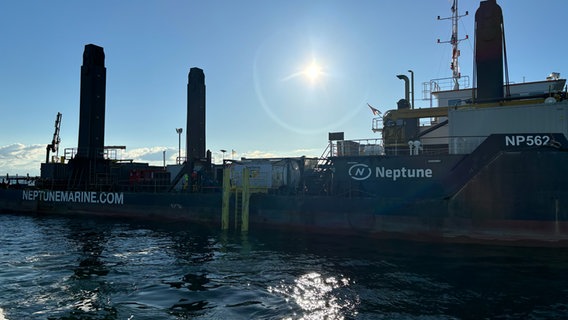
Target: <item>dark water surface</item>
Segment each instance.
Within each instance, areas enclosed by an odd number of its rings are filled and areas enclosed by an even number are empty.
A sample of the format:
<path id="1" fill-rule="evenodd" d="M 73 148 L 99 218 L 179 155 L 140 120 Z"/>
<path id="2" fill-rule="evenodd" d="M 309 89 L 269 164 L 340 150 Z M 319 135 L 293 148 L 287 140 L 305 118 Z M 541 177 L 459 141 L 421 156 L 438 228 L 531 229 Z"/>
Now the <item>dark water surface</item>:
<path id="1" fill-rule="evenodd" d="M 518 248 L 420 243 L 306 235 L 307 234 L 251 231 L 248 235 L 224 234 L 217 230 L 178 223 L 173 225 L 84 218 L 36 217 L 0 214 L 0 319 L 358 319 L 568 319 L 568 249 Z"/>

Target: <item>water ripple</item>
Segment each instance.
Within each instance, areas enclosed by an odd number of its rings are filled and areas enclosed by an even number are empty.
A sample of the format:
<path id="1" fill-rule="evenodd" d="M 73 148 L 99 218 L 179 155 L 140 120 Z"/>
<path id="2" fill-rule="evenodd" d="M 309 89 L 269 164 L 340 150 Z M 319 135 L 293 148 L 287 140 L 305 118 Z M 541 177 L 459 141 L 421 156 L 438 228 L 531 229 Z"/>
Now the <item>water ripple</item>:
<path id="1" fill-rule="evenodd" d="M 562 318 L 568 315 L 568 280 L 564 273 L 568 268 L 568 251 L 564 249 L 537 250 L 532 249 L 420 244 L 403 242 L 369 241 L 362 239 L 319 237 L 308 235 L 253 232 L 249 235 L 226 234 L 198 226 L 145 224 L 111 220 L 32 217 L 0 214 L 0 320 L 35 319 L 65 320 L 76 319 L 302 319 L 410 319 L 525 318 L 537 319 Z"/>

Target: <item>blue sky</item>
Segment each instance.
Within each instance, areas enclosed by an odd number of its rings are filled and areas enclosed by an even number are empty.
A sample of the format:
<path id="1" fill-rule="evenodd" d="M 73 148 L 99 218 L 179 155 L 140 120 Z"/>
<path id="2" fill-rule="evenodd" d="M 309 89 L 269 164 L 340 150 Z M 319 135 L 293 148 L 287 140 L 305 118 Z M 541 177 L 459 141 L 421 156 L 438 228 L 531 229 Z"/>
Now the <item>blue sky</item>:
<path id="1" fill-rule="evenodd" d="M 395 77 L 412 69 L 415 73 L 416 107 L 428 107 L 429 103 L 422 100 L 422 82 L 450 76 L 451 47 L 435 41 L 450 39 L 451 21 L 437 21 L 436 16 L 450 16 L 450 0 L 272 1 L 249 0 L 177 1 L 108 1 L 47 1 L 5 0 L 0 3 L 0 115 L 0 174 L 39 174 L 39 163 L 45 159 L 45 146 L 51 141 L 56 112 L 63 113 L 60 149 L 76 147 L 78 134 L 80 70 L 84 45 L 92 43 L 105 48 L 107 73 L 106 124 L 105 145 L 127 145 L 124 157 L 160 163 L 165 149 L 168 163 L 176 161 L 178 138 L 174 128 L 185 127 L 187 74 L 192 66 L 205 71 L 207 91 L 207 147 L 218 161 L 221 157 L 220 149 L 236 150 L 238 156 L 320 156 L 327 145 L 327 132 L 344 130 L 346 139 L 375 138 L 371 128 L 372 114 L 366 104 L 370 104 L 383 111 L 395 108 L 397 101 L 404 96 L 404 83 Z M 568 0 L 500 0 L 505 23 L 510 79 L 514 82 L 543 80 L 553 70 L 566 76 L 565 14 L 568 10 Z M 469 16 L 462 18 L 459 25 L 461 35 L 469 34 L 470 40 L 461 42 L 461 74 L 472 76 L 473 27 L 479 0 L 463 0 L 459 2 L 460 12 L 469 11 Z M 314 82 L 301 73 L 314 60 L 321 69 L 321 75 Z"/>

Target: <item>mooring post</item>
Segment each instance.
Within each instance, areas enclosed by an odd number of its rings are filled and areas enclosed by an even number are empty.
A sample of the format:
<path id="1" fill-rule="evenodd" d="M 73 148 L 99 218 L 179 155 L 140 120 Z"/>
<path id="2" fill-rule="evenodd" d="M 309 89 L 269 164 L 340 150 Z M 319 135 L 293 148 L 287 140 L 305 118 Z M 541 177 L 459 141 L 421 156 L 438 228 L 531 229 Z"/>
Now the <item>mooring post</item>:
<path id="1" fill-rule="evenodd" d="M 233 218 L 234 224 L 234 230 L 238 230 L 239 222 L 239 211 L 240 209 L 242 213 L 241 207 L 242 209 L 242 203 L 239 202 L 239 196 L 240 196 L 239 192 L 241 192 L 242 188 L 239 188 L 238 185 L 235 189 L 234 196 L 235 196 L 234 203 L 234 220 Z"/>
<path id="2" fill-rule="evenodd" d="M 245 166 L 243 169 L 243 177 L 242 200 L 242 216 L 241 214 L 242 221 L 241 228 L 241 232 L 247 232 L 249 228 L 249 207 L 250 193 L 249 172 L 249 168 Z"/>
<path id="3" fill-rule="evenodd" d="M 223 172 L 222 198 L 222 211 L 221 224 L 222 230 L 228 230 L 229 226 L 229 202 L 231 190 L 230 181 L 230 167 L 224 167 Z"/>

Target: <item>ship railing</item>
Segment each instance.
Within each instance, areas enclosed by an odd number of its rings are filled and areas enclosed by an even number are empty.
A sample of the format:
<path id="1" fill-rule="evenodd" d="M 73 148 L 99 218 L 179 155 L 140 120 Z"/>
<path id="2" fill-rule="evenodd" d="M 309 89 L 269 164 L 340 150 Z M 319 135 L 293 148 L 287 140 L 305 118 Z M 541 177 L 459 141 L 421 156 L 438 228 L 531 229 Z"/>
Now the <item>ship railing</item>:
<path id="1" fill-rule="evenodd" d="M 428 82 L 423 82 L 423 99 L 428 100 L 432 92 L 444 91 L 448 91 L 455 90 L 455 79 L 452 77 L 446 77 L 442 78 L 432 79 Z M 458 82 L 460 89 L 466 89 L 471 87 L 470 80 L 469 76 L 461 76 Z"/>
<path id="2" fill-rule="evenodd" d="M 77 148 L 65 148 L 64 151 L 64 160 L 68 160 L 67 161 L 75 157 L 77 153 Z"/>
<path id="3" fill-rule="evenodd" d="M 377 132 L 382 132 L 383 128 L 383 118 L 384 117 L 380 116 L 372 119 L 372 131 L 376 133 Z"/>
<path id="4" fill-rule="evenodd" d="M 105 159 L 116 160 L 122 159 L 122 153 L 125 149 L 126 151 L 126 146 L 105 146 L 104 149 L 103 154 Z"/>
<path id="5" fill-rule="evenodd" d="M 434 137 L 423 137 L 417 139 L 418 143 L 414 141 L 401 141 L 396 143 L 385 145 L 382 138 L 331 141 L 330 143 L 318 161 L 318 167 L 325 167 L 330 157 L 359 156 L 401 155 L 432 155 L 455 154 L 466 154 L 470 153 L 482 143 L 488 136 L 461 136 L 457 137 L 443 136 L 436 136 Z"/>
<path id="6" fill-rule="evenodd" d="M 0 177 L 0 189 L 13 188 L 31 187 L 35 186 L 35 184 L 39 177 L 33 177 L 28 174 L 23 176 L 17 175 L 11 175 L 7 174 L 4 176 Z"/>
<path id="7" fill-rule="evenodd" d="M 334 156 L 339 157 L 343 156 L 384 155 L 384 147 L 382 138 L 371 138 L 369 139 L 361 139 L 347 140 L 331 141 L 327 149 L 333 150 L 333 153 L 330 153 L 329 156 Z"/>
<path id="8" fill-rule="evenodd" d="M 423 95 L 422 100 L 426 101 L 430 101 L 430 107 L 434 106 L 433 105 L 433 100 L 434 100 L 432 95 L 434 92 L 455 90 L 455 81 L 453 77 L 446 77 L 444 78 L 432 79 L 428 82 L 422 82 L 423 87 L 422 94 Z M 471 87 L 470 80 L 469 76 L 461 76 L 458 82 L 460 89 L 467 89 Z"/>
<path id="9" fill-rule="evenodd" d="M 468 154 L 472 152 L 487 139 L 487 136 L 439 136 L 437 137 L 421 137 L 418 144 L 413 143 L 416 141 L 405 142 L 403 142 L 385 145 L 385 155 L 395 155 L 399 156 L 406 155 L 436 155 L 459 154 Z"/>
<path id="10" fill-rule="evenodd" d="M 105 146 L 101 152 L 100 148 L 97 152 L 98 154 L 102 154 L 104 159 L 116 161 L 122 161 L 122 151 L 126 150 L 126 146 Z M 74 158 L 78 153 L 78 148 L 64 148 L 64 156 L 61 162 L 67 161 Z M 133 161 L 128 159 L 125 161 Z"/>

